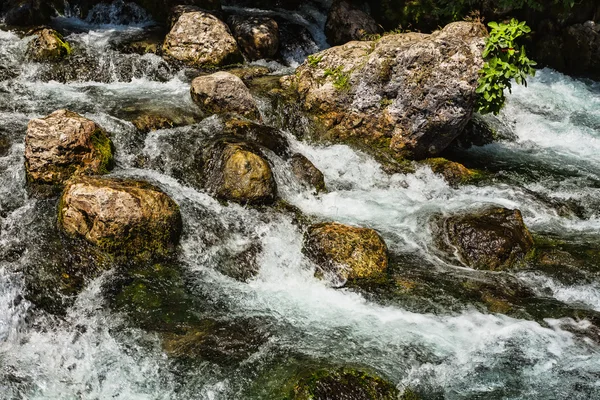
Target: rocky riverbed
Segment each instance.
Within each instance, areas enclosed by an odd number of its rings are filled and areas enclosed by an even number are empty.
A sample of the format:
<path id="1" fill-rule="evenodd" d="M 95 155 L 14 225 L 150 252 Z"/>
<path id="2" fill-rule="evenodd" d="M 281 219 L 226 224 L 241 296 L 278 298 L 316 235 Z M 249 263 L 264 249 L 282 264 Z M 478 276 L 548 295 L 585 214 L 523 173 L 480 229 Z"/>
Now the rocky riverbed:
<path id="1" fill-rule="evenodd" d="M 526 87 L 515 87 L 498 117 L 475 115 L 475 88 L 486 30 L 478 21 L 451 23 L 432 33 L 384 34 L 365 9 L 337 1 L 284 2 L 138 1 L 52 3 L 3 1 L 4 21 L 0 31 L 0 399 L 558 399 L 592 399 L 600 396 L 600 83 L 542 68 Z"/>

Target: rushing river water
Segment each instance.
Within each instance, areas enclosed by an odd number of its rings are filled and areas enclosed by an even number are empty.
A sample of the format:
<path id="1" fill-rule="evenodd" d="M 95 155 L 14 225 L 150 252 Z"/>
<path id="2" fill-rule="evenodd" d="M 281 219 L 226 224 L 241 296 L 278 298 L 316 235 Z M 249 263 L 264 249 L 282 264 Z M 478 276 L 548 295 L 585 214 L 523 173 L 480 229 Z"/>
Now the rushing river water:
<path id="1" fill-rule="evenodd" d="M 114 41 L 145 29 L 144 16 L 125 27 L 114 14 L 106 25 L 69 18 L 56 19 L 55 24 L 72 30 L 67 38 L 92 66 L 83 70 L 53 71 L 47 66 L 24 62 L 24 51 L 31 38 L 0 30 L 0 138 L 9 144 L 0 150 L 0 399 L 277 399 L 280 383 L 301 365 L 319 362 L 367 367 L 403 388 L 409 387 L 429 399 L 600 399 L 600 337 L 591 321 L 570 318 L 584 312 L 598 325 L 600 308 L 599 264 L 583 264 L 576 272 L 534 271 L 486 274 L 450 264 L 437 253 L 429 223 L 432 217 L 493 204 L 522 210 L 526 224 L 537 237 L 557 238 L 586 254 L 600 250 L 600 85 L 543 69 L 527 88 L 515 88 L 499 121 L 518 138 L 514 141 L 454 151 L 452 155 L 467 165 L 485 170 L 490 178 L 481 183 L 454 188 L 424 166 L 409 174 L 386 174 L 375 160 L 344 145 L 323 146 L 299 141 L 282 126 L 292 149 L 305 155 L 324 173 L 328 192 L 317 196 L 303 188 L 290 173 L 285 160 L 269 153 L 281 197 L 317 220 L 330 220 L 378 229 L 388 244 L 398 281 L 414 279 L 428 284 L 430 291 L 412 296 L 376 294 L 354 288 L 336 289 L 313 276 L 311 264 L 301 252 L 303 233 L 288 214 L 220 203 L 180 176 L 190 147 L 199 146 L 202 138 L 221 130 L 223 122 L 214 116 L 190 126 L 138 134 L 129 120 L 139 110 L 165 110 L 192 118 L 197 117 L 185 71 L 174 70 L 156 55 L 126 55 L 114 50 Z M 35 307 L 26 297 L 27 271 L 36 270 L 54 258 L 55 200 L 37 200 L 27 195 L 23 162 L 24 137 L 28 120 L 66 107 L 96 121 L 111 133 L 117 149 L 115 176 L 143 178 L 158 185 L 180 204 L 185 228 L 177 261 L 185 277 L 184 285 L 199 316 L 217 321 L 247 340 L 242 353 L 227 359 L 176 360 L 166 355 L 158 333 L 140 328 L 124 313 L 111 307 L 104 288 L 111 282 L 113 271 L 105 272 L 86 286 L 59 316 Z M 517 287 L 531 294 L 522 315 L 494 313 L 483 306 L 480 299 L 468 299 L 457 282 L 483 283 L 489 287 Z M 258 243 L 258 274 L 244 283 L 223 274 L 221 265 Z M 264 120 L 275 124 L 276 112 L 258 95 Z M 312 31 L 325 21 L 306 13 L 299 17 Z M 319 35 L 306 48 L 326 46 Z M 287 62 L 292 65 L 303 54 L 290 52 Z"/>

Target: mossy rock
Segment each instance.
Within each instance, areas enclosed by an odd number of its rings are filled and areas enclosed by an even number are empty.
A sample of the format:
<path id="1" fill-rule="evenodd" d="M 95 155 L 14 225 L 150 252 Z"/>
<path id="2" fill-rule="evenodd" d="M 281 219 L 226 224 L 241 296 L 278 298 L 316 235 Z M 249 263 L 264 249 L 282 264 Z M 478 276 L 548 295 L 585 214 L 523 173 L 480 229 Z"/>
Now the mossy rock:
<path id="1" fill-rule="evenodd" d="M 277 186 L 269 162 L 264 158 L 256 147 L 244 142 L 237 141 L 219 140 L 207 149 L 205 165 L 207 181 L 206 185 L 209 191 L 213 193 L 219 198 L 223 200 L 252 205 L 268 205 L 273 203 L 277 196 Z"/>
<path id="2" fill-rule="evenodd" d="M 342 400 L 346 399 L 359 400 L 397 400 L 399 393 L 395 385 L 379 377 L 366 372 L 349 368 L 341 368 L 339 369 L 323 369 L 306 374 L 298 380 L 287 399 L 290 400 Z"/>
<path id="3" fill-rule="evenodd" d="M 178 204 L 158 188 L 146 182 L 111 178 L 84 177 L 80 176 L 68 181 L 59 203 L 58 224 L 65 233 L 73 237 L 82 238 L 101 249 L 114 255 L 144 259 L 165 258 L 172 255 L 177 244 L 182 230 L 181 216 Z"/>
<path id="4" fill-rule="evenodd" d="M 66 58 L 72 53 L 72 49 L 69 43 L 65 40 L 61 34 L 51 29 L 45 28 L 34 32 L 36 36 L 28 45 L 27 56 L 29 60 L 40 62 L 48 62 L 59 61 Z"/>
<path id="5" fill-rule="evenodd" d="M 292 171 L 298 180 L 314 190 L 316 193 L 325 192 L 326 190 L 325 182 L 323 173 L 307 158 L 303 154 L 295 153 L 291 159 L 291 163 Z"/>
<path id="6" fill-rule="evenodd" d="M 448 160 L 444 158 L 431 158 L 423 161 L 423 163 L 431 168 L 434 173 L 442 175 L 449 184 L 453 186 L 474 182 L 482 178 L 482 174 L 478 171 L 472 170 L 459 163 Z"/>
<path id="7" fill-rule="evenodd" d="M 56 194 L 64 185 L 67 180 L 76 175 L 102 175 L 110 171 L 114 166 L 114 146 L 106 132 L 94 122 L 75 113 L 67 110 L 59 110 L 43 118 L 31 120 L 28 125 L 25 141 L 25 157 L 26 177 L 31 189 L 35 192 L 43 195 L 50 194 Z"/>
<path id="8" fill-rule="evenodd" d="M 388 264 L 388 252 L 386 244 L 379 234 L 373 229 L 349 226 L 336 223 L 320 223 L 309 227 L 304 238 L 303 252 L 319 266 L 316 275 L 328 277 L 335 284 L 342 285 L 349 281 L 369 279 L 374 279 L 385 276 Z"/>

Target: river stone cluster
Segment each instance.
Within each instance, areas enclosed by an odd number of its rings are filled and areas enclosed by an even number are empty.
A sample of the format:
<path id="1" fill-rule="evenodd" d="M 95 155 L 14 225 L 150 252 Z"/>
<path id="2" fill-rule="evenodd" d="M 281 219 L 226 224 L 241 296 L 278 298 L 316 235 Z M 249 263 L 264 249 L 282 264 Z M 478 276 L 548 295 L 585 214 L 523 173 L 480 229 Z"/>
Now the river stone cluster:
<path id="1" fill-rule="evenodd" d="M 31 184 L 40 186 L 61 187 L 70 178 L 75 175 L 105 174 L 113 167 L 113 145 L 105 131 L 93 121 L 68 110 L 59 110 L 45 117 L 31 120 L 28 125 L 25 141 L 25 163 L 27 179 Z"/>

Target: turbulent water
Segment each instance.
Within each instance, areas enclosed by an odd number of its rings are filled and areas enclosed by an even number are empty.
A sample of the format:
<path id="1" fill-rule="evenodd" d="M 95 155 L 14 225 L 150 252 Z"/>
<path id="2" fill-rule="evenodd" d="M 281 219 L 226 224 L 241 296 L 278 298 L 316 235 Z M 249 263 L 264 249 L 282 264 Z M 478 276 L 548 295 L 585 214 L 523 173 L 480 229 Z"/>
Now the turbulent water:
<path id="1" fill-rule="evenodd" d="M 437 253 L 429 222 L 435 215 L 474 209 L 489 204 L 520 209 L 535 237 L 556 238 L 585 252 L 598 251 L 600 239 L 600 84 L 570 78 L 550 70 L 541 70 L 528 86 L 515 88 L 499 121 L 515 133 L 518 140 L 454 151 L 453 155 L 469 166 L 483 169 L 490 177 L 480 184 L 452 187 L 424 166 L 409 174 L 387 174 L 373 158 L 343 145 L 325 146 L 298 141 L 291 131 L 282 130 L 294 150 L 307 156 L 324 174 L 329 192 L 316 196 L 296 182 L 285 160 L 269 153 L 281 197 L 316 219 L 376 228 L 388 243 L 398 281 L 414 279 L 427 283 L 431 291 L 417 295 L 379 295 L 352 288 L 338 290 L 313 276 L 313 267 L 301 252 L 303 232 L 288 214 L 220 203 L 179 177 L 178 168 L 186 162 L 183 149 L 199 145 L 201 139 L 221 130 L 222 122 L 216 116 L 186 127 L 156 131 L 141 137 L 129 120 L 141 110 L 167 110 L 182 115 L 196 116 L 185 71 L 174 70 L 155 55 L 124 55 L 114 49 L 113 42 L 145 28 L 144 15 L 125 27 L 116 15 L 107 20 L 56 19 L 55 24 L 72 30 L 66 37 L 93 65 L 84 71 L 75 71 L 62 84 L 41 65 L 23 62 L 28 38 L 0 30 L 0 135 L 10 146 L 0 156 L 0 399 L 276 399 L 283 380 L 301 366 L 320 363 L 358 366 L 375 371 L 403 389 L 408 387 L 429 399 L 600 399 L 600 345 L 591 321 L 569 318 L 580 315 L 595 317 L 600 310 L 600 281 L 593 267 L 585 264 L 577 272 L 527 271 L 514 274 L 484 274 L 448 262 Z M 177 261 L 185 276 L 185 288 L 197 302 L 197 314 L 242 331 L 249 344 L 243 355 L 224 362 L 212 359 L 181 362 L 166 355 L 159 334 L 141 329 L 124 314 L 109 307 L 103 288 L 114 273 L 107 271 L 85 287 L 63 315 L 56 316 L 36 308 L 26 297 L 27 271 L 35 270 L 54 256 L 48 250 L 55 231 L 55 201 L 30 198 L 26 192 L 23 153 L 27 121 L 64 107 L 95 120 L 111 133 L 117 149 L 115 176 L 143 178 L 158 185 L 180 204 L 185 228 Z M 482 282 L 490 287 L 506 285 L 533 292 L 523 315 L 493 313 L 479 300 L 460 295 L 465 287 L 455 282 Z M 243 283 L 222 273 L 222 261 L 251 248 L 259 242 L 258 275 Z M 314 39 L 304 46 L 326 47 L 322 34 L 313 33 L 324 21 L 306 11 L 301 15 Z M 273 123 L 279 119 L 267 101 L 261 101 L 263 120 Z"/>

